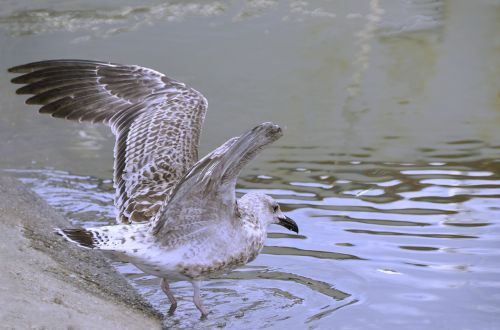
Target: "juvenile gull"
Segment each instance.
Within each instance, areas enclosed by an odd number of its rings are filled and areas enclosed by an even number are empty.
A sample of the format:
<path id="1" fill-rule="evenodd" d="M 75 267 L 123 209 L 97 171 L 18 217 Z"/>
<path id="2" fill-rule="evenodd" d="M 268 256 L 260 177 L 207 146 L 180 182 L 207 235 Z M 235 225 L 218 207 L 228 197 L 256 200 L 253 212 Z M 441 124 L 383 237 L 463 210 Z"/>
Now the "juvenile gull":
<path id="1" fill-rule="evenodd" d="M 9 69 L 10 73 L 25 73 L 11 81 L 27 85 L 17 90 L 17 94 L 34 94 L 26 103 L 43 105 L 39 112 L 66 119 L 106 123 L 116 135 L 114 173 L 115 199 L 118 225 L 84 229 L 57 229 L 58 234 L 85 248 L 98 249 L 131 263 L 147 273 L 161 278 L 161 287 L 171 302 L 170 312 L 174 312 L 177 302 L 166 280 L 189 280 L 194 288 L 193 302 L 205 318 L 208 313 L 200 297 L 201 281 L 212 276 L 228 272 L 255 259 L 263 247 L 269 224 L 278 224 L 298 233 L 297 224 L 282 213 L 277 202 L 262 193 L 248 193 L 236 201 L 235 186 L 240 170 L 265 147 L 282 136 L 282 128 L 271 123 L 262 123 L 238 137 L 232 138 L 200 160 L 197 159 L 199 138 L 207 107 L 206 99 L 197 91 L 158 72 L 143 67 L 84 60 L 52 60 L 26 64 Z"/>

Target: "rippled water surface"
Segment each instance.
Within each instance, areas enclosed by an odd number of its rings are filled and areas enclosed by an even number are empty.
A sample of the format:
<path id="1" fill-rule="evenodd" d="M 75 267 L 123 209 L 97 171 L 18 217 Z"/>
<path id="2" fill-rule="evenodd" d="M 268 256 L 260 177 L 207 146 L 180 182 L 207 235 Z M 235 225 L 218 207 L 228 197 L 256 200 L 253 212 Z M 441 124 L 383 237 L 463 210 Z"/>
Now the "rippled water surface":
<path id="1" fill-rule="evenodd" d="M 171 286 L 181 302 L 175 315 L 166 317 L 165 324 L 171 328 L 294 329 L 500 329 L 500 52 L 500 3 L 496 1 L 251 1 L 144 1 L 140 6 L 133 2 L 104 1 L 92 2 L 46 0 L 37 2 L 6 1 L 0 10 L 1 68 L 44 58 L 79 57 L 140 64 L 160 70 L 199 89 L 211 103 L 202 138 L 201 155 L 258 122 L 273 120 L 287 127 L 284 137 L 248 166 L 238 182 L 238 193 L 259 190 L 276 197 L 285 212 L 299 223 L 300 235 L 291 234 L 280 227 L 272 227 L 263 254 L 244 268 L 205 283 L 203 293 L 206 305 L 213 313 L 203 322 L 191 301 L 192 285 L 181 281 Z M 50 119 L 23 104 L 6 74 L 0 76 L 0 152 L 0 167 L 8 174 L 18 177 L 79 226 L 93 226 L 113 223 L 112 153 L 113 139 L 107 128 Z M 126 264 L 115 264 L 160 311 L 168 310 L 168 301 L 160 289 L 158 280 Z"/>

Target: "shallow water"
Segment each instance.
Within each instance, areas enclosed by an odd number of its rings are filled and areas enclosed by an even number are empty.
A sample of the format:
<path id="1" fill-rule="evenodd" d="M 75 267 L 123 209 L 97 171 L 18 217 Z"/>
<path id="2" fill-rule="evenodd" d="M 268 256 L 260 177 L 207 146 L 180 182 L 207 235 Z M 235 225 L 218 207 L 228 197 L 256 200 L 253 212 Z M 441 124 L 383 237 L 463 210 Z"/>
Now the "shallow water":
<path id="1" fill-rule="evenodd" d="M 91 2 L 44 0 L 35 3 L 7 1 L 0 10 L 0 63 L 3 68 L 33 60 L 68 57 L 92 58 L 140 64 L 160 70 L 199 89 L 210 102 L 201 149 L 202 154 L 258 122 L 273 120 L 287 127 L 284 137 L 248 166 L 239 181 L 238 193 L 260 189 L 279 200 L 284 211 L 299 223 L 300 235 L 291 234 L 280 227 L 272 227 L 264 253 L 245 268 L 206 283 L 202 294 L 212 314 L 203 322 L 191 301 L 191 284 L 180 281 L 172 286 L 180 301 L 178 311 L 164 322 L 173 328 L 368 329 L 500 329 L 500 132 L 500 58 L 499 53 L 500 5 L 499 1 L 283 1 L 183 2 L 147 1 L 141 4 L 107 1 Z M 24 106 L 6 74 L 0 78 L 0 127 L 1 149 L 0 168 L 24 181 L 78 225 L 91 226 L 112 223 L 114 216 L 112 201 L 112 137 L 107 128 L 55 120 L 36 114 L 35 107 Z M 154 305 L 166 312 L 168 303 L 156 280 L 129 265 L 115 264 Z"/>

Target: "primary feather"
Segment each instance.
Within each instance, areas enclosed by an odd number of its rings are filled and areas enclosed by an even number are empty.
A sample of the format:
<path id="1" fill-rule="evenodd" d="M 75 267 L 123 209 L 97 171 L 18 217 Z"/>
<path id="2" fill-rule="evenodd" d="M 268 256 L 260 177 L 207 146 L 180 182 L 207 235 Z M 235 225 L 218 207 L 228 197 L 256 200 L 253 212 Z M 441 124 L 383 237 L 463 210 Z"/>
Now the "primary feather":
<path id="1" fill-rule="evenodd" d="M 201 130 L 207 108 L 207 101 L 201 93 L 156 71 L 138 66 L 83 60 L 49 60 L 12 67 L 9 72 L 24 74 L 12 79 L 12 83 L 26 84 L 17 90 L 17 94 L 34 94 L 26 103 L 42 105 L 40 112 L 50 114 L 55 117 L 81 121 L 100 122 L 110 126 L 116 137 L 114 170 L 115 204 L 118 210 L 117 219 L 118 223 L 144 222 L 150 220 L 168 198 L 172 189 L 186 172 L 198 160 L 198 147 Z"/>

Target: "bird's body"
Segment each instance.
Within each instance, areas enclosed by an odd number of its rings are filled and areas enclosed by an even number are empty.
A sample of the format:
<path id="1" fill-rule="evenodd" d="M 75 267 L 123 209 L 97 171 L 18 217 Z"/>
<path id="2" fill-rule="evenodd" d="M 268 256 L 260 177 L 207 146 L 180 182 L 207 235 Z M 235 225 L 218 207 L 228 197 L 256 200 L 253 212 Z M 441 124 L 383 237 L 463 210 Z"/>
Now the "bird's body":
<path id="1" fill-rule="evenodd" d="M 147 273 L 162 278 L 161 286 L 171 302 L 171 313 L 176 307 L 176 300 L 168 285 L 169 280 L 189 280 L 194 286 L 194 302 L 204 317 L 208 313 L 201 301 L 200 284 L 203 279 L 228 272 L 255 259 L 264 246 L 268 224 L 279 224 L 298 233 L 298 228 L 294 221 L 285 216 L 271 197 L 258 193 L 249 193 L 236 201 L 235 186 L 240 170 L 265 147 L 282 136 L 282 128 L 271 123 L 262 123 L 238 137 L 232 138 L 198 161 L 198 142 L 207 106 L 206 99 L 197 91 L 160 73 L 147 68 L 84 60 L 54 60 L 31 63 L 12 68 L 8 71 L 25 74 L 11 81 L 27 85 L 16 91 L 21 94 L 35 94 L 26 103 L 43 105 L 40 112 L 63 118 L 83 121 L 102 122 L 110 126 L 116 136 L 114 173 L 115 203 L 117 210 L 117 225 L 83 229 L 57 229 L 58 233 L 68 240 L 86 248 L 97 249 L 131 263 Z"/>
<path id="2" fill-rule="evenodd" d="M 259 210 L 253 208 L 264 195 L 250 193 L 240 199 L 238 204 L 239 212 L 239 217 L 225 221 L 216 226 L 207 226 L 201 230 L 187 237 L 177 236 L 166 237 L 167 244 L 160 244 L 151 233 L 151 223 L 143 223 L 127 225 L 115 225 L 90 228 L 83 231 L 79 229 L 59 231 L 62 235 L 84 247 L 98 249 L 123 261 L 132 263 L 146 273 L 159 277 L 174 280 L 185 280 L 204 279 L 214 276 L 224 274 L 255 259 L 263 247 L 267 232 L 267 226 L 258 220 Z M 86 240 L 81 235 L 87 235 Z"/>

